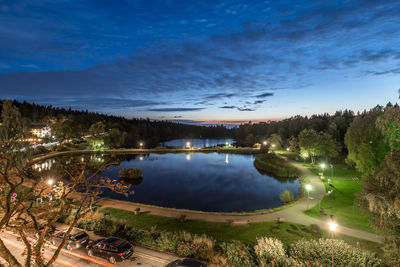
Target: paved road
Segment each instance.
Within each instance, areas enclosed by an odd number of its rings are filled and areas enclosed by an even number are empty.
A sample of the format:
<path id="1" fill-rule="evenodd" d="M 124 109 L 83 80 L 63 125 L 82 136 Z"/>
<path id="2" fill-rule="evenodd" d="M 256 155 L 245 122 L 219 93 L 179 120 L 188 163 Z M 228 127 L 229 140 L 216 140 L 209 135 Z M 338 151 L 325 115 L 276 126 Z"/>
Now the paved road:
<path id="1" fill-rule="evenodd" d="M 315 224 L 328 231 L 328 219 L 324 220 L 317 219 L 306 215 L 303 213 L 307 208 L 307 198 L 305 197 L 295 202 L 294 204 L 276 212 L 270 213 L 250 215 L 211 213 L 187 210 L 172 209 L 122 201 L 102 199 L 99 204 L 103 207 L 109 207 L 127 210 L 134 212 L 135 208 L 139 207 L 142 212 L 169 217 L 178 217 L 182 214 L 187 214 L 187 219 L 219 222 L 232 222 L 239 225 L 251 222 L 275 221 L 280 218 L 288 222 L 300 223 L 306 225 Z M 319 177 L 315 175 L 305 167 L 298 163 L 290 160 L 291 163 L 301 170 L 309 178 L 312 189 L 310 193 L 309 207 L 312 207 L 322 200 L 326 193 L 324 184 L 321 181 Z M 338 225 L 337 234 L 343 234 L 358 238 L 380 243 L 384 240 L 381 236 L 371 233 Z"/>
<path id="2" fill-rule="evenodd" d="M 58 267 L 98 267 L 102 266 L 109 267 L 127 267 L 134 266 L 157 267 L 163 267 L 168 263 L 179 258 L 169 254 L 154 251 L 141 247 L 134 246 L 134 256 L 123 262 L 119 262 L 115 265 L 110 264 L 104 259 L 96 257 L 91 258 L 87 256 L 84 248 L 78 249 L 71 252 L 64 250 L 60 254 L 53 266 Z M 23 243 L 17 239 L 17 237 L 11 233 L 7 232 L 1 232 L 0 237 L 19 262 L 24 262 L 25 256 L 24 258 L 23 252 L 25 247 Z M 43 250 L 42 254 L 44 258 L 49 259 L 53 255 L 54 251 L 51 247 L 47 247 Z M 0 258 L 0 264 L 6 265 L 6 262 Z M 93 239 L 97 238 L 95 235 Z"/>

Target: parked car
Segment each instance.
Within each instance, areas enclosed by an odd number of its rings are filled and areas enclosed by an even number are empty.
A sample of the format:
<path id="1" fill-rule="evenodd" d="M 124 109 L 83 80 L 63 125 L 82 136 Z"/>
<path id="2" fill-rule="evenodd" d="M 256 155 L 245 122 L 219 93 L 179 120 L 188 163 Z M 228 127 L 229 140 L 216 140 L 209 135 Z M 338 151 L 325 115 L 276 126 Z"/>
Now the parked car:
<path id="1" fill-rule="evenodd" d="M 111 263 L 115 264 L 118 261 L 122 261 L 129 258 L 133 253 L 133 245 L 126 240 L 114 237 L 112 237 L 105 239 L 101 239 L 94 241 L 87 245 L 86 250 L 87 248 L 87 253 L 89 257 L 96 256 L 101 257 L 107 259 Z"/>
<path id="2" fill-rule="evenodd" d="M 64 246 L 65 249 L 72 250 L 77 249 L 81 247 L 85 247 L 89 242 L 89 238 L 88 234 L 84 231 L 80 229 L 76 228 L 73 228 L 66 240 Z M 60 231 L 55 235 L 51 237 L 51 243 L 56 246 L 60 245 L 67 231 Z"/>
<path id="3" fill-rule="evenodd" d="M 201 262 L 191 258 L 183 258 L 185 259 L 180 259 L 172 262 L 165 266 L 168 267 L 207 267 L 207 265 Z"/>

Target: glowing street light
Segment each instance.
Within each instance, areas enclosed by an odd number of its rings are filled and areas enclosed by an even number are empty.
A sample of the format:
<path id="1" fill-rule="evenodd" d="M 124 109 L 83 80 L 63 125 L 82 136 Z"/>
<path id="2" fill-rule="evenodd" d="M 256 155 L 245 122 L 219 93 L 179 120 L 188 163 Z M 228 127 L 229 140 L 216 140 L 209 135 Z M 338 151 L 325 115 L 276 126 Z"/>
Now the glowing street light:
<path id="1" fill-rule="evenodd" d="M 307 211 L 309 208 L 309 193 L 312 188 L 313 187 L 309 184 L 306 184 L 305 187 L 307 191 Z"/>
<path id="2" fill-rule="evenodd" d="M 54 182 L 53 179 L 48 179 L 47 182 L 47 184 L 51 186 L 51 184 L 52 186 Z"/>
<path id="3" fill-rule="evenodd" d="M 332 233 L 332 267 L 334 267 L 334 233 L 336 230 L 338 225 L 337 225 L 333 219 L 328 223 L 331 233 Z M 331 215 L 331 218 L 333 218 L 333 215 Z"/>
<path id="4" fill-rule="evenodd" d="M 267 141 L 263 141 L 263 145 L 267 145 Z"/>
<path id="5" fill-rule="evenodd" d="M 289 147 L 285 150 L 290 151 L 290 148 Z"/>
<path id="6" fill-rule="evenodd" d="M 271 145 L 273 149 L 274 148 L 277 146 L 274 144 Z"/>
<path id="7" fill-rule="evenodd" d="M 142 150 L 143 147 L 143 143 L 141 141 L 139 145 Z"/>
<path id="8" fill-rule="evenodd" d="M 190 142 L 187 142 L 186 145 L 187 148 L 190 148 L 191 144 Z"/>
<path id="9" fill-rule="evenodd" d="M 320 165 L 322 169 L 322 176 L 324 176 L 324 169 L 326 168 L 326 164 L 325 163 L 321 163 Z"/>

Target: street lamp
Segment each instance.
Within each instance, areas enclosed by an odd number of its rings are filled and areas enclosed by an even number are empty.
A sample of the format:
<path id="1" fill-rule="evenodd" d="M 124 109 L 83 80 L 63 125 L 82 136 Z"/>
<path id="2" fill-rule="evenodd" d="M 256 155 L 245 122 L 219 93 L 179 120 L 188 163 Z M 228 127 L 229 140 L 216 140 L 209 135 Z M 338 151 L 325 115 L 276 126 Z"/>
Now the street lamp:
<path id="1" fill-rule="evenodd" d="M 285 150 L 290 151 L 290 148 L 289 147 Z"/>
<path id="2" fill-rule="evenodd" d="M 275 148 L 276 145 L 274 144 L 270 145 L 273 147 L 271 148 Z"/>
<path id="3" fill-rule="evenodd" d="M 143 143 L 141 141 L 139 145 L 142 150 L 143 147 Z"/>
<path id="4" fill-rule="evenodd" d="M 187 142 L 186 145 L 186 147 L 190 149 L 190 147 L 191 143 L 189 142 Z"/>
<path id="5" fill-rule="evenodd" d="M 267 141 L 263 141 L 263 145 L 267 145 Z"/>
<path id="6" fill-rule="evenodd" d="M 322 176 L 324 176 L 324 170 L 326 166 L 326 164 L 325 163 L 321 163 L 321 165 L 320 165 L 322 169 Z"/>
<path id="7" fill-rule="evenodd" d="M 305 189 L 306 187 L 307 193 L 307 211 L 309 208 L 309 193 L 312 188 L 313 187 L 309 184 L 306 184 Z"/>
<path id="8" fill-rule="evenodd" d="M 48 179 L 47 184 L 51 186 L 52 184 L 53 186 L 54 181 L 52 179 Z"/>
<path id="9" fill-rule="evenodd" d="M 335 232 L 338 225 L 334 222 L 336 221 L 331 220 L 328 224 L 331 232 L 332 234 L 332 267 L 334 267 L 334 232 Z M 332 215 L 331 215 L 332 217 L 334 216 Z"/>

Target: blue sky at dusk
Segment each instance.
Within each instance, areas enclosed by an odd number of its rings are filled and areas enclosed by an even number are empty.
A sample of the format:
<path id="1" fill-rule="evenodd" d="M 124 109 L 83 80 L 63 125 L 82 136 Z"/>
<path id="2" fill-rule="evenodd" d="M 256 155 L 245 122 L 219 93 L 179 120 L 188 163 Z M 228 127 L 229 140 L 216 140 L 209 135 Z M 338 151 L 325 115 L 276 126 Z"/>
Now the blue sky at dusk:
<path id="1" fill-rule="evenodd" d="M 189 122 L 228 122 L 259 121 L 328 112 L 344 109 L 361 110 L 398 101 L 400 84 L 400 1 L 185 1 L 144 1 L 38 1 L 0 0 L 0 98 L 24 100 L 41 104 L 82 109 L 132 117 L 177 120 Z"/>

